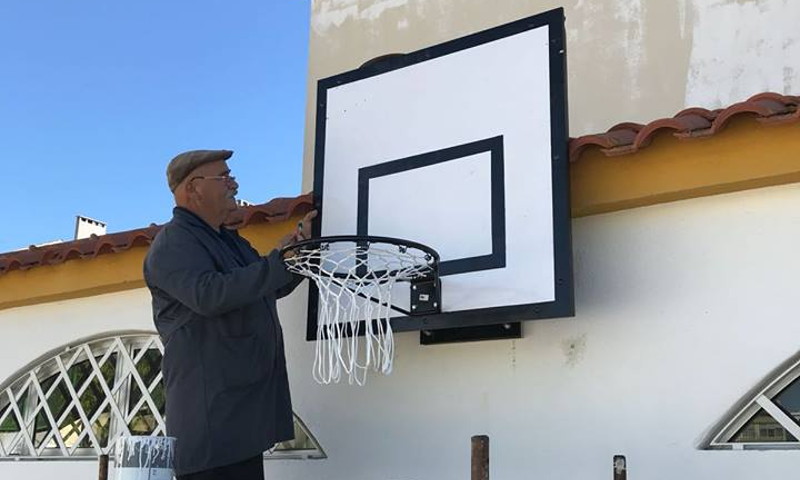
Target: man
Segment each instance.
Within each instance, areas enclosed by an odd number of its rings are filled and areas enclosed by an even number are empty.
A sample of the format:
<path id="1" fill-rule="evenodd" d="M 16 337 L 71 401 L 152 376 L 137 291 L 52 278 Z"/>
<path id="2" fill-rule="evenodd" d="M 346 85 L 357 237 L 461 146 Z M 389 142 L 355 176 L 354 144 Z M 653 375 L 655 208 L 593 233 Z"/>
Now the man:
<path id="1" fill-rule="evenodd" d="M 239 187 L 226 164 L 233 152 L 225 150 L 197 150 L 178 154 L 167 166 L 167 181 L 176 201 L 172 220 L 165 225 L 155 238 L 144 261 L 144 278 L 151 292 L 154 322 L 164 345 L 162 369 L 166 394 L 167 434 L 177 438 L 175 468 L 178 480 L 263 479 L 262 453 L 277 443 L 294 438 L 292 409 L 286 369 L 282 331 L 277 317 L 276 300 L 292 291 L 303 279 L 287 272 L 277 248 L 263 258 L 235 231 L 222 226 L 237 208 L 235 196 Z M 297 231 L 280 240 L 280 247 L 308 237 L 311 223 L 317 212 L 310 212 L 298 226 Z"/>

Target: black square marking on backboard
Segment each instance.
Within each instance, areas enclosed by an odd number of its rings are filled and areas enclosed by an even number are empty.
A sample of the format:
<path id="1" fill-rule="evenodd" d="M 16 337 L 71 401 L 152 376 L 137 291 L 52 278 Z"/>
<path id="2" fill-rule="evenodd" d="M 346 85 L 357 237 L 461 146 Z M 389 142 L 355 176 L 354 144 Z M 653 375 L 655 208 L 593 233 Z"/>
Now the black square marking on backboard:
<path id="1" fill-rule="evenodd" d="M 370 181 L 373 179 L 397 174 L 446 162 L 456 162 L 461 159 L 485 152 L 490 152 L 491 223 L 492 249 L 491 254 L 442 261 L 439 266 L 439 275 L 444 276 L 506 267 L 505 193 L 504 180 L 503 136 L 489 138 L 360 168 L 358 174 L 357 235 L 370 235 L 368 222 Z M 403 199 L 397 199 L 401 204 Z"/>

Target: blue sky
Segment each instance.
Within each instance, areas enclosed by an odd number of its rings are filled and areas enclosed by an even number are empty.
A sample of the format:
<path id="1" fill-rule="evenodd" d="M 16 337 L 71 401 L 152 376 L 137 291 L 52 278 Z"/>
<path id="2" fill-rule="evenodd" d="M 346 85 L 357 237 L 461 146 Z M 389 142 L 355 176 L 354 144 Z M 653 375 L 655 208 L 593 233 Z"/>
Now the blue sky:
<path id="1" fill-rule="evenodd" d="M 300 195 L 305 104 L 310 0 L 191 0 L 83 1 L 40 0 L 0 2 L 0 162 L 0 202 L 4 217 L 0 227 L 0 253 L 56 239 L 72 240 L 75 214 L 107 221 L 110 233 L 168 221 L 173 203 L 164 176 L 165 164 L 180 151 L 203 148 L 235 150 L 230 165 L 240 184 L 240 198 L 259 203 L 276 197 Z"/>

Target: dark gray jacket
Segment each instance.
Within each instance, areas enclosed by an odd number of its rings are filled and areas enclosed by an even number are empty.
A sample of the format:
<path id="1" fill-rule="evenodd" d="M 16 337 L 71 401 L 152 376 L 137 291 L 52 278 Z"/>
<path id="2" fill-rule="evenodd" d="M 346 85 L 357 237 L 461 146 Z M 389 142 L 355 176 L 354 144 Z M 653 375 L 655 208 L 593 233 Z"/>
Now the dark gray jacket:
<path id="1" fill-rule="evenodd" d="M 177 438 L 175 462 L 176 474 L 181 475 L 238 462 L 257 455 L 276 443 L 294 438 L 292 410 L 286 369 L 282 331 L 277 317 L 276 300 L 296 287 L 302 278 L 287 273 L 277 250 L 262 258 L 237 232 L 224 230 L 218 233 L 192 212 L 175 207 L 172 220 L 163 227 L 154 240 L 144 261 L 144 277 L 152 295 L 154 322 L 165 348 L 162 367 L 166 396 L 166 414 L 167 434 Z"/>

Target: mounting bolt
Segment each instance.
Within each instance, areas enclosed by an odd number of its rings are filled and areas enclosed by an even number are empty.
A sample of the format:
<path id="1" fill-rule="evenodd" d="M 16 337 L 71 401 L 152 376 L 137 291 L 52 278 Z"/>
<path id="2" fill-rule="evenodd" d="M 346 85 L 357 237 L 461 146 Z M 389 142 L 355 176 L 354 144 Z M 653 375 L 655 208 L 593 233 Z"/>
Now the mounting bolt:
<path id="1" fill-rule="evenodd" d="M 505 330 L 509 330 L 511 329 L 511 325 L 507 323 L 506 323 L 502 325 Z"/>
<path id="2" fill-rule="evenodd" d="M 412 310 L 416 310 L 417 306 L 416 305 L 412 305 Z"/>
<path id="3" fill-rule="evenodd" d="M 412 285 L 412 290 L 417 290 L 417 286 L 416 285 Z"/>
<path id="4" fill-rule="evenodd" d="M 434 302 L 433 305 L 434 308 L 437 308 L 438 306 L 438 302 Z"/>

